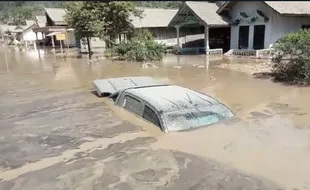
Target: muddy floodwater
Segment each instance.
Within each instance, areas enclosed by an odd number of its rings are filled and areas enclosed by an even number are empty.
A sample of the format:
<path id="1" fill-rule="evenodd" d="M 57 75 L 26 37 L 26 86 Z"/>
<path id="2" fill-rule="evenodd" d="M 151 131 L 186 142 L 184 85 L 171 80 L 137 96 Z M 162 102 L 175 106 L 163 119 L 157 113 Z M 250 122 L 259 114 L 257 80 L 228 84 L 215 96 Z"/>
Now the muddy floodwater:
<path id="1" fill-rule="evenodd" d="M 10 51 L 1 49 L 0 56 L 0 190 L 31 189 L 35 190 L 50 189 L 111 189 L 134 190 L 159 189 L 189 189 L 193 190 L 204 189 L 213 190 L 268 189 L 272 190 L 289 189 L 310 190 L 310 88 L 289 86 L 257 78 L 242 70 L 224 68 L 220 65 L 236 65 L 239 69 L 243 64 L 251 65 L 264 64 L 268 60 L 260 60 L 222 57 L 207 57 L 203 55 L 187 56 L 166 55 L 162 63 L 153 63 L 158 67 L 144 68 L 139 64 L 111 61 L 106 59 L 68 58 L 55 55 L 48 50 L 28 51 Z M 235 112 L 236 117 L 229 121 L 187 132 L 164 134 L 156 127 L 115 106 L 109 100 L 95 96 L 92 92 L 92 81 L 96 79 L 125 76 L 151 76 L 159 80 L 186 87 L 211 95 L 225 104 Z"/>

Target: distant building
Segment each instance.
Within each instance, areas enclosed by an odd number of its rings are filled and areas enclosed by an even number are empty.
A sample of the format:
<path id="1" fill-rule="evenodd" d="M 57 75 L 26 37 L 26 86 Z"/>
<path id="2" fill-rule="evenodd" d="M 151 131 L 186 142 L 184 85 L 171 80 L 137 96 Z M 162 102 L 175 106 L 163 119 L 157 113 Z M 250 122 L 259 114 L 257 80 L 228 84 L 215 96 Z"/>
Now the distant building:
<path id="1" fill-rule="evenodd" d="M 172 19 L 176 14 L 177 13 L 177 9 L 170 9 L 148 8 L 138 8 L 143 11 L 142 16 L 142 18 L 134 17 L 130 18 L 132 19 L 132 23 L 136 31 L 142 30 L 146 30 L 150 31 L 153 35 L 156 41 L 164 43 L 167 45 L 176 45 L 176 33 L 174 28 L 172 27 L 168 27 L 169 24 Z"/>
<path id="2" fill-rule="evenodd" d="M 6 37 L 4 38 L 12 37 L 16 39 L 19 39 L 23 31 L 23 27 L 22 26 L 10 25 L 0 25 L 0 28 L 1 36 Z"/>
<path id="3" fill-rule="evenodd" d="M 161 9 L 139 8 L 144 10 L 142 19 L 134 17 L 132 23 L 136 30 L 142 30 L 146 29 L 150 31 L 154 36 L 157 41 L 162 42 L 168 44 L 176 44 L 176 36 L 175 32 L 173 28 L 168 28 L 168 24 L 175 14 L 176 14 L 177 10 L 165 9 Z M 66 30 L 67 25 L 64 19 L 65 13 L 65 9 L 55 8 L 44 8 L 45 12 L 45 17 L 41 16 L 36 16 L 36 23 L 38 27 L 33 29 L 34 32 L 42 32 L 46 39 L 44 43 L 50 44 L 52 38 L 56 45 L 56 40 L 55 35 L 60 32 Z M 71 46 L 83 46 L 83 50 L 85 45 L 84 41 L 80 43 L 80 42 L 75 40 L 74 32 L 72 31 L 69 36 L 68 40 Z M 95 48 L 105 46 L 104 42 L 97 38 L 92 38 L 91 41 L 92 44 Z M 122 40 L 122 36 L 115 38 L 119 41 Z M 51 36 L 55 36 L 53 38 Z"/>
<path id="4" fill-rule="evenodd" d="M 67 45 L 71 47 L 73 46 L 73 47 L 77 45 L 75 37 L 74 32 L 73 30 L 67 30 L 67 25 L 64 19 L 65 13 L 66 15 L 65 9 L 57 8 L 44 8 L 45 14 L 44 19 L 41 15 L 36 17 L 36 22 L 38 26 L 39 27 L 33 28 L 33 32 L 37 33 L 41 32 L 43 34 L 44 42 L 42 42 L 46 45 L 59 46 L 61 41 L 57 41 L 56 36 L 57 34 L 61 34 L 62 33 L 66 35 L 66 39 L 62 43 L 64 46 Z"/>
<path id="5" fill-rule="evenodd" d="M 38 26 L 35 21 L 36 20 L 26 20 L 26 24 L 27 25 L 23 26 L 22 25 L 23 31 L 20 37 L 21 40 L 28 43 L 31 42 L 35 42 L 38 37 L 38 40 L 42 40 L 43 38 L 43 37 L 42 33 L 38 33 L 37 35 L 38 35 L 37 37 L 34 31 L 33 33 L 33 28 L 36 28 Z"/>

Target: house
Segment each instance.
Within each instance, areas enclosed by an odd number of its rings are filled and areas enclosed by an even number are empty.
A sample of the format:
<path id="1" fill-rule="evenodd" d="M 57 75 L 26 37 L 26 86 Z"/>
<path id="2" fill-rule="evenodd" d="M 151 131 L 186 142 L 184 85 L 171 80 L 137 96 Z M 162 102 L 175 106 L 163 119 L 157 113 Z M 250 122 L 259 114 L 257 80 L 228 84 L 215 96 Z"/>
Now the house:
<path id="1" fill-rule="evenodd" d="M 169 43 L 169 40 L 172 41 L 172 44 L 176 44 L 176 36 L 175 32 L 173 28 L 168 28 L 168 24 L 178 10 L 163 9 L 139 8 L 143 10 L 143 18 L 141 19 L 137 17 L 132 17 L 132 24 L 136 30 L 148 30 L 154 34 L 156 40 L 167 44 Z M 47 43 L 56 43 L 56 34 L 60 32 L 66 31 L 67 25 L 64 19 L 65 13 L 65 9 L 55 8 L 44 8 L 45 12 L 45 17 L 39 16 L 36 17 L 36 24 L 39 26 L 32 31 L 36 32 L 42 32 L 46 37 Z M 81 46 L 84 52 L 84 41 L 80 42 L 75 40 L 74 32 L 70 32 L 70 35 L 68 35 L 68 40 L 71 46 Z M 94 48 L 100 48 L 105 47 L 105 43 L 98 38 L 91 38 L 91 43 Z"/>
<path id="2" fill-rule="evenodd" d="M 226 18 L 220 15 L 216 12 L 221 4 L 221 2 L 213 3 L 204 1 L 204 2 L 187 1 L 182 3 L 177 13 L 170 22 L 168 26 L 170 27 L 174 27 L 177 38 L 177 43 L 182 51 L 196 51 L 197 53 L 206 52 L 210 52 L 214 50 L 221 52 L 224 48 L 224 51 L 228 51 L 230 47 L 230 25 Z"/>
<path id="3" fill-rule="evenodd" d="M 168 27 L 168 26 L 170 22 L 177 12 L 177 10 L 175 9 L 170 9 L 148 8 L 144 8 L 140 7 L 139 9 L 143 11 L 142 15 L 142 18 L 136 17 L 132 17 L 132 23 L 136 31 L 142 30 L 146 30 L 150 31 L 153 35 L 156 41 L 164 43 L 167 45 L 176 45 L 176 36 L 175 29 L 171 27 Z"/>
<path id="4" fill-rule="evenodd" d="M 47 24 L 46 16 L 36 16 L 35 19 L 35 21 L 38 27 L 45 27 Z"/>
<path id="5" fill-rule="evenodd" d="M 269 48 L 281 37 L 290 32 L 296 32 L 303 28 L 310 28 L 310 2 L 304 1 L 227 1 L 217 11 L 218 14 L 229 18 L 231 25 L 231 38 L 230 49 L 265 49 Z"/>
<path id="6" fill-rule="evenodd" d="M 39 27 L 33 28 L 33 32 L 38 33 L 40 32 L 43 33 L 44 43 L 46 45 L 50 45 L 50 43 L 53 47 L 57 46 L 60 46 L 60 43 L 65 46 L 75 47 L 77 45 L 74 32 L 73 30 L 69 30 L 67 29 L 67 25 L 64 19 L 65 13 L 66 15 L 65 9 L 57 8 L 44 8 L 45 15 L 45 19 L 41 16 L 37 16 L 36 18 L 36 22 L 38 26 Z M 55 38 L 59 34 L 64 34 L 67 38 L 61 42 Z"/>
<path id="7" fill-rule="evenodd" d="M 19 39 L 23 31 L 23 27 L 22 26 L 10 25 L 0 25 L 0 30 L 1 36 L 3 36 L 5 38 L 12 37 L 16 39 Z"/>
<path id="8" fill-rule="evenodd" d="M 37 33 L 33 32 L 33 28 L 36 28 L 37 26 L 36 22 L 34 21 L 36 20 L 26 20 L 26 25 L 21 27 L 24 29 L 23 30 L 22 35 L 21 33 L 20 39 L 28 44 L 29 43 L 35 42 L 37 40 L 35 39 L 42 40 L 43 38 L 42 32 L 41 34 L 40 32 L 36 34 Z"/>
<path id="9" fill-rule="evenodd" d="M 221 48 L 224 52 L 230 49 L 235 49 L 247 50 L 255 53 L 255 50 L 268 49 L 281 37 L 290 32 L 296 32 L 303 28 L 310 28 L 310 2 L 302 1 L 219 1 L 215 3 L 196 1 L 185 1 L 180 7 L 177 13 L 168 26 L 175 28 L 178 39 L 178 45 L 183 49 L 191 48 L 202 49 L 210 53 L 215 49 Z M 181 33 L 189 27 L 196 28 L 195 43 L 189 42 L 188 38 Z M 196 41 L 202 37 L 204 41 Z"/>

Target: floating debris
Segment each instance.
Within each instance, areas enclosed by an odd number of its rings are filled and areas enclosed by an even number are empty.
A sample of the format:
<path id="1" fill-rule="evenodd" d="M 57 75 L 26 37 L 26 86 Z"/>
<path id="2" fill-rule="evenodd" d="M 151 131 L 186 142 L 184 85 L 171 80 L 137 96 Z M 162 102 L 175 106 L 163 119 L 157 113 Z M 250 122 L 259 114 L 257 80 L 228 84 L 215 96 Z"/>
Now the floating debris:
<path id="1" fill-rule="evenodd" d="M 174 66 L 174 68 L 181 69 L 183 67 L 181 66 Z"/>
<path id="2" fill-rule="evenodd" d="M 144 63 L 140 66 L 143 68 L 159 68 L 155 65 L 150 63 Z"/>

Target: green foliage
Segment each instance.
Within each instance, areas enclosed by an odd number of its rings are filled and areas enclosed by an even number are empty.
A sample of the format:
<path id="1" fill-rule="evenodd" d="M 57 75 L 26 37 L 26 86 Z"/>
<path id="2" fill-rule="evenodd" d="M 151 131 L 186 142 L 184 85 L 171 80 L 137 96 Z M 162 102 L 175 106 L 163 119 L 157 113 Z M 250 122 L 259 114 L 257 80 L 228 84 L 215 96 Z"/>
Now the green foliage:
<path id="1" fill-rule="evenodd" d="M 73 28 L 75 29 L 75 33 L 78 38 L 95 36 L 96 31 L 96 27 L 98 20 L 97 15 L 98 17 L 97 9 L 93 8 L 95 7 L 95 2 L 71 2 L 69 3 L 68 3 L 66 8 L 67 10 L 67 14 L 65 15 L 65 19 L 68 25 L 68 27 Z"/>
<path id="2" fill-rule="evenodd" d="M 65 3 L 64 2 L 54 1 L 46 2 L 48 1 L 2 1 L 4 2 L 0 2 L 0 23 L 18 25 L 25 24 L 25 20 L 30 19 L 34 19 L 35 17 L 36 16 L 43 15 L 44 11 L 43 9 L 44 7 L 57 8 L 63 8 Z"/>
<path id="3" fill-rule="evenodd" d="M 71 2 L 67 4 L 67 14 L 65 18 L 67 22 L 69 27 L 75 28 L 76 33 L 78 37 L 91 37 L 95 36 L 110 42 L 114 40 L 115 36 L 121 33 L 132 31 L 133 28 L 130 17 L 132 15 L 137 16 L 141 16 L 141 11 L 137 10 L 133 2 L 94 2 L 89 1 L 85 2 Z"/>
<path id="4" fill-rule="evenodd" d="M 11 18 L 12 16 L 12 21 L 14 24 L 15 25 L 23 25 L 25 24 L 25 20 L 30 19 L 34 18 L 33 17 L 33 15 L 32 11 L 37 11 L 37 9 L 33 9 L 32 7 L 17 7 L 12 13 Z"/>
<path id="5" fill-rule="evenodd" d="M 296 33 L 290 33 L 280 39 L 274 46 L 274 55 L 273 60 L 274 64 L 272 73 L 276 80 L 285 81 L 285 82 L 303 84 L 310 84 L 310 30 L 301 30 Z"/>
<path id="6" fill-rule="evenodd" d="M 139 33 L 129 41 L 120 43 L 115 49 L 115 53 L 123 59 L 130 61 L 136 61 L 140 62 L 145 61 L 158 61 L 162 59 L 166 49 L 165 45 L 160 44 L 155 41 L 151 33 L 147 31 L 144 31 Z"/>

